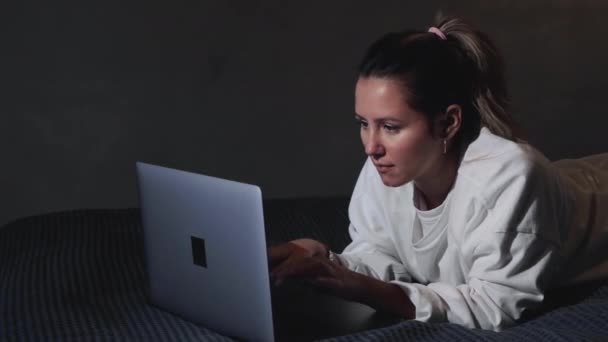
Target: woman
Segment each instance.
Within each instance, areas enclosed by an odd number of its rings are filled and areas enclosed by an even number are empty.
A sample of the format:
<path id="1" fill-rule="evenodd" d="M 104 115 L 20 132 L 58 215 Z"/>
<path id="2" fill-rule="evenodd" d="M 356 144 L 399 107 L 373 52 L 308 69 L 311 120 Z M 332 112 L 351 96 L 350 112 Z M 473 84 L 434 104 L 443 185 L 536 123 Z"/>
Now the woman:
<path id="1" fill-rule="evenodd" d="M 444 18 L 428 31 L 411 31 L 387 34 L 370 46 L 361 64 L 355 91 L 355 110 L 367 159 L 356 184 L 349 207 L 351 242 L 341 254 L 336 254 L 318 241 L 301 239 L 270 248 L 271 276 L 277 284 L 288 278 L 298 278 L 327 289 L 340 296 L 409 318 L 425 321 L 447 321 L 470 327 L 499 330 L 514 324 L 524 312 L 540 305 L 547 290 L 606 276 L 608 269 L 608 154 L 552 163 L 523 141 L 514 121 L 506 112 L 507 97 L 502 62 L 496 48 L 486 36 L 457 18 Z"/>

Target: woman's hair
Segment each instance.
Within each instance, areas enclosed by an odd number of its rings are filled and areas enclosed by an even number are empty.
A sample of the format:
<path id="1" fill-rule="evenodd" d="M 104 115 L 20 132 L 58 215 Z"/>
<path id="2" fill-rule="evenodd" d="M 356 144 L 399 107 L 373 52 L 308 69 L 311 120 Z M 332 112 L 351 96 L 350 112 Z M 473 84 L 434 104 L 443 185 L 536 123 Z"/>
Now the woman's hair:
<path id="1" fill-rule="evenodd" d="M 446 17 L 438 16 L 435 25 L 445 36 L 445 40 L 436 33 L 424 31 L 406 31 L 386 34 L 369 47 L 359 68 L 359 77 L 376 77 L 396 79 L 401 82 L 407 94 L 408 105 L 425 115 L 431 123 L 438 114 L 444 113 L 449 105 L 456 104 L 461 106 L 463 114 L 458 140 L 471 141 L 478 135 L 480 127 L 484 126 L 494 133 L 510 140 L 517 140 L 520 136 L 519 127 L 514 120 L 507 112 L 508 100 L 503 61 L 495 46 L 486 35 L 457 17 Z"/>

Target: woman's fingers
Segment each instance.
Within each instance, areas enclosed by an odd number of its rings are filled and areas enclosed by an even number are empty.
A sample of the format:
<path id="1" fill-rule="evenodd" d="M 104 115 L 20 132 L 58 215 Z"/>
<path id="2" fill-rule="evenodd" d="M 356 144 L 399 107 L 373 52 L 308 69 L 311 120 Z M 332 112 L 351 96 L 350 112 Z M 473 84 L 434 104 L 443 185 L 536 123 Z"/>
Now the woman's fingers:
<path id="1" fill-rule="evenodd" d="M 332 273 L 327 264 L 327 261 L 322 258 L 314 257 L 294 257 L 288 259 L 272 270 L 271 275 L 277 285 L 279 283 L 284 279 L 289 278 L 299 278 L 303 279 L 314 278 L 321 276 L 331 277 Z"/>
<path id="2" fill-rule="evenodd" d="M 292 269 L 293 274 L 298 276 L 305 277 L 317 277 L 321 275 L 329 275 L 331 274 L 328 269 L 326 264 L 326 260 L 318 257 L 312 258 L 306 258 L 300 262 L 296 263 Z"/>
<path id="3" fill-rule="evenodd" d="M 306 280 L 316 278 L 322 276 L 330 278 L 335 277 L 336 271 L 332 268 L 333 264 L 318 251 L 324 246 L 315 240 L 305 239 L 291 241 L 268 249 L 268 258 L 271 271 L 270 274 L 275 285 L 280 285 L 284 279 L 291 278 L 298 278 Z"/>
<path id="4" fill-rule="evenodd" d="M 271 276 L 275 282 L 276 285 L 279 285 L 284 279 L 294 277 L 301 277 L 300 270 L 305 262 L 303 257 L 292 256 L 284 261 L 274 268 L 273 268 L 271 272 Z"/>
<path id="5" fill-rule="evenodd" d="M 286 259 L 275 267 L 271 268 L 270 274 L 272 279 L 276 280 L 280 278 L 283 278 L 286 271 L 284 270 L 289 269 L 291 263 L 291 259 Z"/>
<path id="6" fill-rule="evenodd" d="M 284 243 L 278 246 L 274 246 L 268 249 L 268 255 L 269 265 L 272 267 L 277 264 L 288 258 L 293 251 L 293 246 L 289 243 Z"/>

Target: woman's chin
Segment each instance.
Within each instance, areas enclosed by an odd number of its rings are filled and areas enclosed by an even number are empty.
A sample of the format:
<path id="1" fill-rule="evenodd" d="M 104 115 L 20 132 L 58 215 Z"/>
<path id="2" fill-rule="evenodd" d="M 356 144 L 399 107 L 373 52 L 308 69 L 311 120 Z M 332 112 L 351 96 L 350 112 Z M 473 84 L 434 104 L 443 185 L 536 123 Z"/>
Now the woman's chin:
<path id="1" fill-rule="evenodd" d="M 390 187 L 398 187 L 403 185 L 407 183 L 409 181 L 408 180 L 396 177 L 391 177 L 390 175 L 386 174 L 380 174 L 381 179 L 384 185 Z"/>

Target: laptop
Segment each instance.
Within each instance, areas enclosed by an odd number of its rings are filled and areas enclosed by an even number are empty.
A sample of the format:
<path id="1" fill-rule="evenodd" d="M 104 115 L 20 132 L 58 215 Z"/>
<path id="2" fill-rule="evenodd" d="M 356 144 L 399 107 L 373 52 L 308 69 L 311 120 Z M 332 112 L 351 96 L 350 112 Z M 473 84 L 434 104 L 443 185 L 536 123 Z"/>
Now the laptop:
<path id="1" fill-rule="evenodd" d="M 293 284 L 271 289 L 269 275 L 261 189 L 257 186 L 145 163 L 137 162 L 136 167 L 144 236 L 145 263 L 149 285 L 149 298 L 152 304 L 226 336 L 252 341 L 299 340 L 310 340 L 342 335 L 394 323 L 395 319 L 379 315 L 370 307 L 321 293 L 309 287 Z"/>

